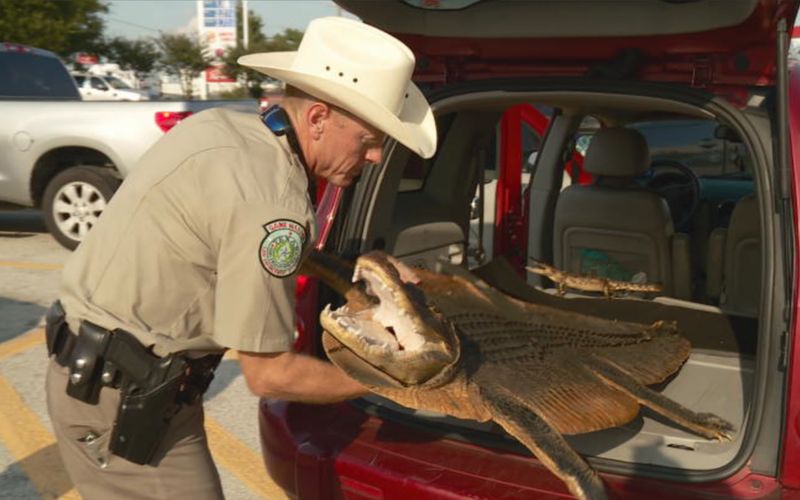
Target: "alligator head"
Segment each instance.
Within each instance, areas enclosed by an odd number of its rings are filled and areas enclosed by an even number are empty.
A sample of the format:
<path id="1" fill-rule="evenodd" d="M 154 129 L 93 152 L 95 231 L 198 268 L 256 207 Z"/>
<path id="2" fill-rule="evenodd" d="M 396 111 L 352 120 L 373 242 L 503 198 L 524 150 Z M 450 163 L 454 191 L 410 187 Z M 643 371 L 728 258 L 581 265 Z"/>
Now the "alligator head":
<path id="1" fill-rule="evenodd" d="M 322 340 L 332 361 L 358 379 L 369 384 L 402 387 L 414 385 L 430 385 L 442 380 L 460 357 L 460 343 L 452 324 L 426 304 L 423 293 L 413 284 L 404 282 L 400 275 L 413 272 L 397 261 L 380 252 L 372 252 L 358 257 L 352 278 L 353 283 L 363 283 L 363 287 L 358 285 L 345 294 L 349 302 L 334 311 L 329 305 L 321 312 L 320 321 L 326 333 Z M 379 377 L 363 375 L 377 370 Z"/>

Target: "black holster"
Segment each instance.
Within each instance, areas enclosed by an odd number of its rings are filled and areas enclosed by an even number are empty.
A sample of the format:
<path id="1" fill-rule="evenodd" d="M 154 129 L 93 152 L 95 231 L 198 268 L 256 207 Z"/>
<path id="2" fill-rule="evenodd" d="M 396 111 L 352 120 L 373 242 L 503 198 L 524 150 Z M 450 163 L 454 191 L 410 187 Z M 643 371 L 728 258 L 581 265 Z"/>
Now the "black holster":
<path id="1" fill-rule="evenodd" d="M 140 464 L 150 463 L 159 446 L 173 416 L 178 413 L 183 403 L 180 397 L 181 390 L 186 387 L 186 375 L 189 365 L 183 358 L 173 355 L 163 357 L 153 373 L 150 380 L 141 385 L 133 383 L 123 386 L 116 420 L 113 427 L 109 447 L 111 452 L 132 462 Z"/>
<path id="2" fill-rule="evenodd" d="M 68 395 L 89 404 L 97 404 L 101 387 L 106 386 L 120 389 L 121 393 L 117 416 L 113 426 L 109 448 L 112 453 L 137 464 L 146 464 L 152 461 L 171 419 L 183 405 L 198 401 L 212 380 L 214 371 L 223 354 L 214 354 L 195 359 L 176 353 L 159 358 L 128 332 L 120 329 L 110 331 L 86 321 L 82 321 L 77 336 L 69 332 L 60 303 L 56 302 L 47 313 L 46 332 L 48 351 L 60 365 L 69 367 L 70 373 L 66 391 Z"/>

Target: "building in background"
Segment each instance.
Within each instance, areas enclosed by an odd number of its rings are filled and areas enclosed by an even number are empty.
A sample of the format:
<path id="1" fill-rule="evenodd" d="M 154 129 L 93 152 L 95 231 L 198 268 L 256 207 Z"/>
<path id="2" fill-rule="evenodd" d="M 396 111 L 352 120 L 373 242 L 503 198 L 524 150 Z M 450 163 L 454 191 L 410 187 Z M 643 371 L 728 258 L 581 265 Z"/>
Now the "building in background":
<path id="1" fill-rule="evenodd" d="M 205 48 L 206 55 L 214 59 L 211 65 L 197 78 L 192 81 L 193 94 L 195 98 L 206 99 L 218 94 L 234 90 L 241 85 L 224 73 L 221 58 L 229 48 L 235 46 L 237 37 L 236 8 L 236 0 L 196 0 L 197 14 L 196 33 L 199 41 Z M 182 89 L 179 78 L 175 75 L 161 73 L 161 90 L 164 96 L 171 98 L 179 98 L 182 94 Z"/>
<path id="2" fill-rule="evenodd" d="M 215 59 L 211 66 L 204 72 L 201 78 L 204 79 L 203 86 L 207 93 L 215 93 L 233 90 L 237 85 L 236 81 L 223 72 L 221 59 L 229 48 L 235 47 L 237 38 L 236 5 L 235 0 L 197 0 L 198 14 L 198 33 L 199 39 L 206 48 L 207 54 Z"/>
<path id="3" fill-rule="evenodd" d="M 206 46 L 209 55 L 218 59 L 222 57 L 227 49 L 236 45 L 237 30 L 236 25 L 236 5 L 234 0 L 197 0 L 198 14 L 198 32 L 200 41 Z"/>

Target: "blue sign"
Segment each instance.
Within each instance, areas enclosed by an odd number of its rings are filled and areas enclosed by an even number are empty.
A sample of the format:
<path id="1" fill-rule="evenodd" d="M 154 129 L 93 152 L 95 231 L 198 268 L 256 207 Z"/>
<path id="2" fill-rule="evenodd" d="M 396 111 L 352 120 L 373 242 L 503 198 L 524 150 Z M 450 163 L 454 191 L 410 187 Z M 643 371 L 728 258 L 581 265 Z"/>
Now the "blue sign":
<path id="1" fill-rule="evenodd" d="M 232 28 L 236 26 L 236 15 L 235 4 L 230 0 L 203 0 L 203 26 L 206 28 Z"/>

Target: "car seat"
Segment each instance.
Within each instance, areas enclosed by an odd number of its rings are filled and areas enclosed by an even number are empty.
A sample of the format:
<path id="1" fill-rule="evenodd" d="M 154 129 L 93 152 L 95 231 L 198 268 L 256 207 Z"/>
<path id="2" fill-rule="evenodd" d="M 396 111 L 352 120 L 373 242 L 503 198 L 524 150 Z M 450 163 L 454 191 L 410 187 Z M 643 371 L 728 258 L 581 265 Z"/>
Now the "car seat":
<path id="1" fill-rule="evenodd" d="M 709 237 L 707 265 L 706 293 L 713 300 L 717 300 L 721 309 L 748 317 L 757 317 L 759 306 L 761 287 L 761 235 L 758 205 L 756 195 L 749 195 L 740 199 L 732 212 L 728 228 L 715 228 Z"/>
<path id="2" fill-rule="evenodd" d="M 592 185 L 571 185 L 562 191 L 556 203 L 554 230 L 554 265 L 560 269 L 581 274 L 593 274 L 619 280 L 655 282 L 663 286 L 663 295 L 686 299 L 691 298 L 689 240 L 687 235 L 675 232 L 668 206 L 663 198 L 635 182 L 636 178 L 646 172 L 650 163 L 649 149 L 643 136 L 637 130 L 622 128 L 607 128 L 596 133 L 586 153 L 584 169 L 597 179 Z"/>

